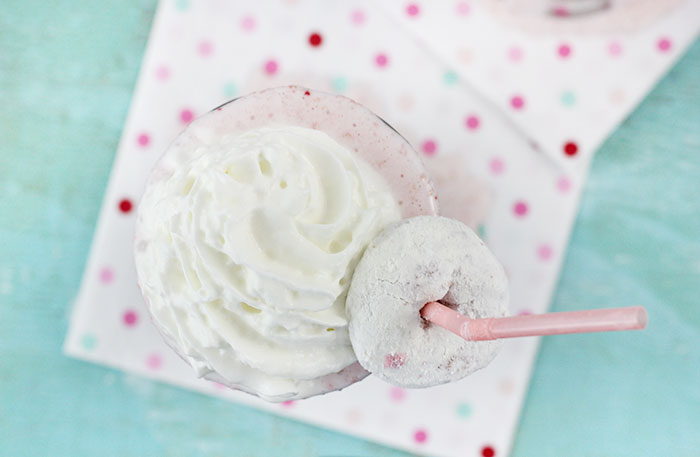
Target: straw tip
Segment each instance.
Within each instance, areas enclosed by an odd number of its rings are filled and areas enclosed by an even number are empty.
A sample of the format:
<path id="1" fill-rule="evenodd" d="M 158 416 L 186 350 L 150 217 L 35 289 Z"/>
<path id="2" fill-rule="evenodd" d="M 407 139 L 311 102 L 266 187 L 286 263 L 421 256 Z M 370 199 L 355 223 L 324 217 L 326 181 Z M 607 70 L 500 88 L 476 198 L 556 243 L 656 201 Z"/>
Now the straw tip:
<path id="1" fill-rule="evenodd" d="M 645 308 L 640 306 L 641 307 L 637 307 L 636 311 L 636 315 L 635 315 L 637 323 L 637 327 L 638 329 L 642 329 L 646 328 L 648 321 L 648 316 L 647 312 Z"/>

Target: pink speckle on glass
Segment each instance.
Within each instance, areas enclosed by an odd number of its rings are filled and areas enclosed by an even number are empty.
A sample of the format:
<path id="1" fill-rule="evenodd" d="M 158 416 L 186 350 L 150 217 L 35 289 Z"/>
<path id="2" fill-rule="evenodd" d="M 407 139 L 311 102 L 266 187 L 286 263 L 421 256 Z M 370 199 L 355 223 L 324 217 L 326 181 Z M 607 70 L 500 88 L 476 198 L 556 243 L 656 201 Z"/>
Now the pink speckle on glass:
<path id="1" fill-rule="evenodd" d="M 198 44 L 198 53 L 203 57 L 207 57 L 212 54 L 213 50 L 213 44 L 209 41 L 203 41 Z"/>
<path id="2" fill-rule="evenodd" d="M 140 133 L 137 138 L 137 142 L 139 146 L 144 147 L 148 146 L 150 143 L 150 137 L 149 135 L 145 133 Z"/>
<path id="3" fill-rule="evenodd" d="M 128 310 L 123 313 L 123 314 L 122 318 L 125 325 L 129 327 L 132 327 L 136 325 L 138 321 L 138 314 L 133 310 Z"/>
<path id="4" fill-rule="evenodd" d="M 385 54 L 381 53 L 375 56 L 375 61 L 376 65 L 382 68 L 386 67 L 388 64 L 388 58 Z"/>
<path id="5" fill-rule="evenodd" d="M 559 56 L 562 58 L 568 58 L 571 54 L 572 51 L 570 46 L 567 44 L 563 44 L 559 46 L 557 51 Z"/>
<path id="6" fill-rule="evenodd" d="M 513 211 L 516 216 L 520 218 L 524 217 L 528 212 L 529 210 L 528 205 L 523 201 L 519 201 L 515 203 L 513 207 Z"/>
<path id="7" fill-rule="evenodd" d="M 385 355 L 384 366 L 386 368 L 396 369 L 400 368 L 404 365 L 406 358 L 406 354 L 395 353 L 393 352 Z"/>
<path id="8" fill-rule="evenodd" d="M 515 46 L 513 46 L 509 48 L 508 53 L 508 58 L 513 62 L 518 62 L 522 60 L 524 54 L 522 48 Z"/>
<path id="9" fill-rule="evenodd" d="M 520 110 L 524 108 L 525 102 L 523 97 L 519 95 L 516 95 L 511 98 L 510 103 L 513 108 L 517 110 Z"/>
<path id="10" fill-rule="evenodd" d="M 471 9 L 470 4 L 465 1 L 461 1 L 457 3 L 456 10 L 459 15 L 464 16 L 468 15 L 470 13 Z"/>
<path id="11" fill-rule="evenodd" d="M 283 403 L 282 401 L 281 406 L 286 409 L 290 408 L 294 406 L 295 402 L 294 400 L 289 400 L 284 402 Z"/>
<path id="12" fill-rule="evenodd" d="M 465 122 L 465 126 L 470 130 L 477 130 L 480 124 L 480 120 L 478 116 L 474 115 L 470 115 L 466 117 Z"/>
<path id="13" fill-rule="evenodd" d="M 194 114 L 192 110 L 185 108 L 180 113 L 180 119 L 182 123 L 189 124 L 194 118 Z"/>
<path id="14" fill-rule="evenodd" d="M 249 15 L 247 15 L 242 18 L 240 22 L 240 25 L 243 31 L 247 32 L 251 32 L 255 29 L 256 25 L 256 23 L 255 18 Z"/>
<path id="15" fill-rule="evenodd" d="M 161 81 L 164 81 L 168 79 L 170 75 L 170 71 L 168 67 L 164 65 L 160 65 L 156 70 L 155 74 L 157 79 Z"/>
<path id="16" fill-rule="evenodd" d="M 350 17 L 352 23 L 359 26 L 360 25 L 364 24 L 366 20 L 366 16 L 363 10 L 357 9 L 353 11 L 352 12 Z"/>
<path id="17" fill-rule="evenodd" d="M 162 357 L 158 354 L 152 354 L 147 357 L 146 363 L 147 367 L 152 370 L 157 370 L 162 366 L 163 362 L 163 361 Z"/>
<path id="18" fill-rule="evenodd" d="M 265 62 L 264 67 L 264 71 L 269 75 L 273 75 L 277 73 L 278 69 L 278 63 L 274 60 L 269 60 Z"/>
<path id="19" fill-rule="evenodd" d="M 502 159 L 498 158 L 492 158 L 489 163 L 489 167 L 491 171 L 494 175 L 499 175 L 504 171 L 505 167 L 505 165 Z"/>
<path id="20" fill-rule="evenodd" d="M 426 431 L 422 429 L 417 429 L 419 430 L 416 430 L 413 437 L 414 437 L 415 442 L 421 444 L 427 441 L 427 433 Z"/>
<path id="21" fill-rule="evenodd" d="M 566 177 L 562 177 L 557 180 L 556 186 L 558 190 L 562 193 L 568 193 L 571 188 L 571 184 L 570 180 Z"/>
<path id="22" fill-rule="evenodd" d="M 403 401 L 406 396 L 406 392 L 403 388 L 397 387 L 396 388 L 395 386 L 390 388 L 389 394 L 391 399 L 397 402 Z"/>
<path id="23" fill-rule="evenodd" d="M 608 44 L 608 52 L 611 56 L 616 57 L 620 56 L 622 53 L 623 48 L 622 47 L 621 43 L 615 41 Z"/>
<path id="24" fill-rule="evenodd" d="M 425 140 L 422 144 L 421 148 L 425 155 L 430 156 L 434 155 L 437 151 L 437 145 L 435 141 L 431 139 Z"/>
<path id="25" fill-rule="evenodd" d="M 672 44 L 669 38 L 664 37 L 660 39 L 659 39 L 657 43 L 657 46 L 660 52 L 667 52 L 671 49 L 672 45 Z"/>
<path id="26" fill-rule="evenodd" d="M 417 16 L 419 14 L 420 10 L 419 6 L 415 3 L 411 3 L 406 6 L 406 12 L 408 16 L 413 17 Z"/>
<path id="27" fill-rule="evenodd" d="M 101 270 L 99 275 L 100 281 L 100 282 L 104 284 L 108 284 L 112 282 L 114 278 L 114 273 L 112 269 L 108 267 L 106 267 Z"/>
<path id="28" fill-rule="evenodd" d="M 547 261 L 550 260 L 553 254 L 553 251 L 551 246 L 547 244 L 541 244 L 537 249 L 537 254 L 539 259 L 543 261 Z"/>

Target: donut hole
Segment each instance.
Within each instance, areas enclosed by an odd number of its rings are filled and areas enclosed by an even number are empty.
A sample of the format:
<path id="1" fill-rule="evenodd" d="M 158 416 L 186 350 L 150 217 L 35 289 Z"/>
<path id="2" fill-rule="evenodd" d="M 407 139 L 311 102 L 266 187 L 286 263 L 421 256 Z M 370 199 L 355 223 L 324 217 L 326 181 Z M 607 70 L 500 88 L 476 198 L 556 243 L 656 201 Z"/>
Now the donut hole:
<path id="1" fill-rule="evenodd" d="M 455 297 L 451 292 L 451 285 L 447 292 L 442 298 L 435 300 L 427 300 L 426 304 L 431 301 L 434 301 L 443 305 L 455 311 L 459 311 L 459 305 L 456 301 Z M 420 324 L 422 329 L 425 330 L 434 326 L 434 324 L 426 319 L 421 315 L 419 309 Z"/>

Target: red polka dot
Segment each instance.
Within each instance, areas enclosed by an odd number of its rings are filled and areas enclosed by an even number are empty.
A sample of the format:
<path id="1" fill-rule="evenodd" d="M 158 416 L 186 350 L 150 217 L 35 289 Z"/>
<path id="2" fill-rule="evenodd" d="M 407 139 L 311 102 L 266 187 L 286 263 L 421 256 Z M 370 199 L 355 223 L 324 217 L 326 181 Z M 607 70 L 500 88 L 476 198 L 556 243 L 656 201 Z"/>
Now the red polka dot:
<path id="1" fill-rule="evenodd" d="M 194 114 L 192 110 L 188 109 L 183 109 L 180 113 L 180 119 L 182 123 L 189 124 L 194 118 Z"/>
<path id="2" fill-rule="evenodd" d="M 127 326 L 132 327 L 136 325 L 138 321 L 138 315 L 135 311 L 131 310 L 127 310 L 122 316 L 124 324 Z"/>
<path id="3" fill-rule="evenodd" d="M 388 57 L 384 54 L 380 53 L 375 56 L 375 62 L 377 66 L 382 67 L 382 68 L 387 66 L 388 64 Z"/>
<path id="4" fill-rule="evenodd" d="M 403 389 L 399 387 L 391 387 L 389 393 L 390 397 L 395 401 L 399 402 L 403 400 L 404 399 L 406 395 L 406 391 Z"/>
<path id="5" fill-rule="evenodd" d="M 100 281 L 104 284 L 108 284 L 112 282 L 114 277 L 114 273 L 112 269 L 107 267 L 104 267 L 100 272 Z"/>
<path id="6" fill-rule="evenodd" d="M 435 141 L 431 139 L 430 139 L 423 141 L 421 148 L 425 155 L 431 156 L 434 155 L 437 151 L 437 145 Z"/>
<path id="7" fill-rule="evenodd" d="M 365 22 L 366 18 L 364 11 L 357 9 L 352 12 L 350 18 L 351 18 L 351 22 L 356 25 L 361 25 Z"/>
<path id="8" fill-rule="evenodd" d="M 414 432 L 414 433 L 413 437 L 416 442 L 421 444 L 427 441 L 428 436 L 426 431 L 423 429 L 419 429 Z"/>
<path id="9" fill-rule="evenodd" d="M 553 251 L 551 246 L 547 244 L 541 244 L 537 249 L 537 256 L 538 256 L 540 260 L 545 261 L 550 260 L 553 254 Z"/>
<path id="10" fill-rule="evenodd" d="M 566 193 L 570 190 L 571 186 L 571 184 L 570 180 L 566 177 L 562 177 L 560 178 L 559 178 L 556 185 L 558 190 L 562 193 Z"/>
<path id="11" fill-rule="evenodd" d="M 618 42 L 612 42 L 608 44 L 608 51 L 611 56 L 616 57 L 622 54 L 622 45 Z"/>
<path id="12" fill-rule="evenodd" d="M 578 151 L 578 147 L 576 143 L 572 142 L 568 142 L 564 144 L 563 149 L 564 153 L 568 156 L 574 156 L 576 155 Z"/>
<path id="13" fill-rule="evenodd" d="M 206 57 L 212 54 L 213 50 L 213 45 L 211 42 L 207 41 L 203 41 L 199 43 L 198 47 L 198 51 L 201 56 Z"/>
<path id="14" fill-rule="evenodd" d="M 251 32 L 255 28 L 256 24 L 254 17 L 250 16 L 246 16 L 241 19 L 241 20 L 240 24 L 242 29 L 247 32 Z"/>
<path id="15" fill-rule="evenodd" d="M 132 210 L 133 206 L 132 202 L 128 199 L 122 199 L 119 203 L 119 207 L 120 211 L 124 213 L 128 213 Z"/>
<path id="16" fill-rule="evenodd" d="M 278 69 L 278 63 L 274 60 L 269 60 L 265 62 L 264 67 L 264 71 L 269 75 L 273 75 L 277 73 Z"/>
<path id="17" fill-rule="evenodd" d="M 489 167 L 491 171 L 494 175 L 499 175 L 504 171 L 505 167 L 505 165 L 503 161 L 499 158 L 492 158 L 489 163 Z"/>
<path id="18" fill-rule="evenodd" d="M 521 110 L 524 106 L 525 102 L 523 97 L 519 95 L 516 95 L 511 98 L 510 103 L 513 108 L 517 110 Z"/>
<path id="19" fill-rule="evenodd" d="M 563 58 L 568 58 L 571 54 L 571 47 L 567 44 L 563 44 L 558 47 L 558 55 Z"/>
<path id="20" fill-rule="evenodd" d="M 170 71 L 168 67 L 163 65 L 160 65 L 156 70 L 156 78 L 162 81 L 166 80 L 168 79 L 170 75 Z"/>
<path id="21" fill-rule="evenodd" d="M 153 354 L 149 355 L 146 361 L 146 365 L 152 370 L 156 370 L 160 368 L 162 366 L 163 362 L 163 361 L 162 357 L 158 354 Z"/>
<path id="22" fill-rule="evenodd" d="M 318 33 L 312 33 L 309 37 L 308 39 L 309 43 L 312 47 L 317 47 L 321 45 L 323 40 L 321 35 Z"/>
<path id="23" fill-rule="evenodd" d="M 490 446 L 485 446 L 481 449 L 481 453 L 482 457 L 495 457 L 496 454 L 494 448 Z"/>
<path id="24" fill-rule="evenodd" d="M 144 133 L 141 133 L 137 138 L 137 142 L 140 146 L 144 147 L 148 146 L 150 142 L 150 138 L 148 134 Z"/>
<path id="25" fill-rule="evenodd" d="M 513 209 L 514 214 L 518 217 L 522 218 L 523 217 L 527 214 L 529 209 L 527 204 L 523 201 L 519 201 L 514 204 Z"/>
<path id="26" fill-rule="evenodd" d="M 514 46 L 508 50 L 508 57 L 511 61 L 516 62 L 520 61 L 522 59 L 523 55 L 523 51 L 520 47 Z"/>
<path id="27" fill-rule="evenodd" d="M 418 5 L 414 3 L 411 3 L 406 6 L 406 12 L 408 16 L 414 17 L 418 15 L 420 11 L 420 9 Z"/>
<path id="28" fill-rule="evenodd" d="M 457 13 L 462 16 L 465 16 L 469 14 L 471 10 L 469 3 L 465 1 L 460 1 L 462 2 L 458 2 L 456 9 Z"/>
<path id="29" fill-rule="evenodd" d="M 672 46 L 672 43 L 669 38 L 663 37 L 658 40 L 657 45 L 658 49 L 662 52 L 666 52 L 670 50 Z"/>
<path id="30" fill-rule="evenodd" d="M 466 117 L 465 122 L 465 126 L 470 130 L 477 130 L 480 124 L 480 120 L 478 116 L 475 115 L 471 115 Z"/>

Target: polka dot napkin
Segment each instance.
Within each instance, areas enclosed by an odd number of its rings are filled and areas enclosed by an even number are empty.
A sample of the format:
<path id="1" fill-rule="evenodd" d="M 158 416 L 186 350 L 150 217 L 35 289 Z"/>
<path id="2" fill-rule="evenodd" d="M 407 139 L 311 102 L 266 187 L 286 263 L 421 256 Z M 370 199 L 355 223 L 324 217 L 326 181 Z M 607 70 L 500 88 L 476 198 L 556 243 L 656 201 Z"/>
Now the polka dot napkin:
<path id="1" fill-rule="evenodd" d="M 537 338 L 510 340 L 491 366 L 459 383 L 423 390 L 400 390 L 371 377 L 342 391 L 303 401 L 273 405 L 194 377 L 193 372 L 163 344 L 149 320 L 136 285 L 132 254 L 134 214 L 150 168 L 174 137 L 193 119 L 232 97 L 260 88 L 295 82 L 317 89 L 344 94 L 363 102 L 398 129 L 422 155 L 436 180 L 445 215 L 463 219 L 476 227 L 504 265 L 510 278 L 513 314 L 546 311 L 554 287 L 592 151 L 690 42 L 697 28 L 689 18 L 699 18 L 698 1 L 686 2 L 635 35 L 543 35 L 520 31 L 476 3 L 452 2 L 272 1 L 250 2 L 163 0 L 159 7 L 110 181 L 65 347 L 67 354 L 416 452 L 439 456 L 504 456 L 509 451 L 537 345 Z"/>

